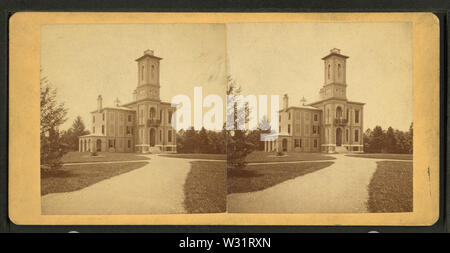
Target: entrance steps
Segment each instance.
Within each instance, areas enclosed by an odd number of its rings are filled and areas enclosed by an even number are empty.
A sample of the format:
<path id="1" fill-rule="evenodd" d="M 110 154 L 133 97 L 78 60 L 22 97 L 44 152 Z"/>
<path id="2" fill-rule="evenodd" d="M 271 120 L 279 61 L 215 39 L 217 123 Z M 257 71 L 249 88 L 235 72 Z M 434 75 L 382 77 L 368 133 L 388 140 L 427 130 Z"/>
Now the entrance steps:
<path id="1" fill-rule="evenodd" d="M 156 154 L 162 153 L 161 152 L 161 151 L 159 147 L 149 147 L 149 153 Z"/>
<path id="2" fill-rule="evenodd" d="M 336 153 L 350 153 L 345 147 L 341 146 L 336 146 L 335 149 Z"/>

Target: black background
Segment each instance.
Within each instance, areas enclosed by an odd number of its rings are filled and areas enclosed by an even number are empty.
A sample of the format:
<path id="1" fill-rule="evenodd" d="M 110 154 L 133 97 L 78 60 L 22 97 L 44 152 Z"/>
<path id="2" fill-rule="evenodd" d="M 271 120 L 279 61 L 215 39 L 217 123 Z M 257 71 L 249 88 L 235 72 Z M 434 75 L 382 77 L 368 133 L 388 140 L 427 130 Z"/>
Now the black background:
<path id="1" fill-rule="evenodd" d="M 103 249 L 110 248 L 131 251 L 131 248 L 118 246 L 125 240 L 128 246 L 130 242 L 139 241 L 144 251 L 152 251 L 158 247 L 177 249 L 179 241 L 187 236 L 199 239 L 219 239 L 223 237 L 272 237 L 272 249 L 280 247 L 292 247 L 297 252 L 329 248 L 333 249 L 337 246 L 343 246 L 347 249 L 355 248 L 360 252 L 381 247 L 378 243 L 385 233 L 400 232 L 438 233 L 447 232 L 450 224 L 448 217 L 450 204 L 448 200 L 448 182 L 449 176 L 446 172 L 447 162 L 447 145 L 450 139 L 446 138 L 448 128 L 447 121 L 448 97 L 447 90 L 448 82 L 447 78 L 448 68 L 447 62 L 448 54 L 448 20 L 450 8 L 450 1 L 395 1 L 391 0 L 375 1 L 326 1 L 322 0 L 286 1 L 229 1 L 159 0 L 155 1 L 143 0 L 120 1 L 116 0 L 91 1 L 71 0 L 60 1 L 52 0 L 31 1 L 27 0 L 0 1 L 0 138 L 0 232 L 7 233 L 60 233 L 47 236 L 34 235 L 27 238 L 33 242 L 38 242 L 60 251 L 68 249 L 86 249 L 81 243 L 88 233 L 138 233 L 149 232 L 158 234 L 128 234 L 90 235 L 91 242 L 98 242 L 91 249 Z M 148 11 L 159 12 L 412 12 L 432 12 L 440 19 L 440 45 L 441 87 L 440 162 L 440 219 L 432 226 L 419 227 L 353 226 L 203 226 L 19 226 L 12 223 L 8 218 L 7 196 L 8 174 L 8 19 L 16 11 L 84 11 L 144 12 Z M 389 249 L 402 251 L 409 247 L 426 242 L 430 239 L 429 235 L 411 235 L 407 236 L 390 240 L 397 246 Z M 6 239 L 17 248 L 31 245 L 12 235 L 0 235 L 0 239 Z M 320 232 L 339 232 L 325 238 L 311 235 L 293 233 L 317 233 Z M 355 243 L 363 239 L 368 239 L 367 243 L 357 248 Z M 344 237 L 342 233 L 366 233 Z M 314 248 L 305 247 L 305 244 L 312 244 Z M 382 234 L 367 233 L 371 231 L 376 231 Z M 76 230 L 78 233 L 67 233 Z M 197 252 L 206 250 L 195 249 Z M 219 250 L 214 247 L 214 252 Z M 433 247 L 430 243 L 427 247 Z"/>

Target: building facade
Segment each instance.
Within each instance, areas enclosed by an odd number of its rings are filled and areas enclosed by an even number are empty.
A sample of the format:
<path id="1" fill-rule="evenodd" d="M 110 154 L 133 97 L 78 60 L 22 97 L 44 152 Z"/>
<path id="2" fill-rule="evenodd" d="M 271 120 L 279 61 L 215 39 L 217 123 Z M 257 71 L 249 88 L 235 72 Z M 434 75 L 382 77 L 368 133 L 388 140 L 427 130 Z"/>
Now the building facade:
<path id="1" fill-rule="evenodd" d="M 143 55 L 137 59 L 138 75 L 138 81 L 137 86 L 133 93 L 133 101 L 122 105 L 117 99 L 114 107 L 102 107 L 102 97 L 100 94 L 97 100 L 97 110 L 91 112 L 92 116 L 92 134 L 79 137 L 79 152 L 140 152 L 145 153 L 150 152 L 154 153 L 161 152 L 176 152 L 176 135 L 175 131 L 172 127 L 172 116 L 175 110 L 170 103 L 161 101 L 160 98 L 160 62 L 162 58 L 155 56 L 152 50 L 146 50 Z"/>
<path id="2" fill-rule="evenodd" d="M 339 49 L 333 48 L 328 55 L 322 58 L 324 62 L 324 83 L 319 93 L 320 100 L 307 105 L 303 104 L 300 106 L 289 106 L 289 99 L 287 93 L 283 98 L 283 108 L 280 112 L 279 119 L 280 128 L 278 138 L 265 142 L 265 151 L 304 152 L 324 152 L 328 153 L 343 152 L 363 152 L 363 111 L 364 103 L 356 102 L 348 100 L 346 92 L 347 87 L 346 76 L 346 61 L 349 57 L 341 54 Z"/>

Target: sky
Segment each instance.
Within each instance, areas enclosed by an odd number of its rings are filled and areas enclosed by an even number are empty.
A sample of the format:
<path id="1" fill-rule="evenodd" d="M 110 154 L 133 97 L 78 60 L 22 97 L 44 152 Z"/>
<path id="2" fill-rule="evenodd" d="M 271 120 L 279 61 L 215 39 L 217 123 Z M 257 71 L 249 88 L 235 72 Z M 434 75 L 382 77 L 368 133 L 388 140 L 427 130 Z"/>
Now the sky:
<path id="1" fill-rule="evenodd" d="M 174 95 L 187 94 L 193 102 L 193 86 L 203 86 L 203 97 L 209 94 L 225 95 L 226 76 L 230 74 L 242 88 L 243 93 L 256 95 L 289 94 L 289 105 L 299 105 L 302 97 L 306 98 L 308 103 L 316 101 L 324 80 L 322 57 L 326 56 L 331 48 L 339 48 L 341 53 L 350 57 L 347 61 L 347 96 L 349 100 L 366 103 L 364 109 L 364 129 L 379 125 L 385 129 L 390 126 L 396 129 L 407 130 L 412 120 L 412 28 L 410 23 L 282 23 L 237 23 L 228 25 L 218 24 L 175 24 L 45 25 L 41 27 L 41 66 L 43 73 L 58 91 L 58 100 L 64 103 L 69 110 L 66 121 L 60 129 L 68 129 L 77 115 L 81 116 L 90 130 L 90 112 L 96 109 L 98 95 L 102 94 L 104 106 L 112 106 L 116 97 L 123 103 L 132 102 L 132 93 L 137 84 L 137 65 L 135 61 L 147 49 L 153 50 L 155 55 L 161 57 L 161 99 L 169 103 Z"/>
<path id="2" fill-rule="evenodd" d="M 226 39 L 225 26 L 221 24 L 183 24 L 87 25 L 45 25 L 41 27 L 41 66 L 43 73 L 57 90 L 58 101 L 63 102 L 68 110 L 67 121 L 59 128 L 63 130 L 70 128 L 77 115 L 81 116 L 86 126 L 91 130 L 91 119 L 90 112 L 97 109 L 97 95 L 103 95 L 103 106 L 113 106 L 116 98 L 125 103 L 132 101 L 132 93 L 137 86 L 138 72 L 136 59 L 143 55 L 144 51 L 148 49 L 153 50 L 155 55 L 162 58 L 160 70 L 160 97 L 162 101 L 171 102 L 172 97 L 179 94 L 184 94 L 190 97 L 193 105 L 194 86 L 201 86 L 203 90 L 203 98 L 209 94 L 225 95 L 226 79 Z"/>
<path id="3" fill-rule="evenodd" d="M 408 130 L 412 120 L 412 27 L 410 23 L 245 23 L 227 24 L 227 41 L 228 63 L 229 72 L 239 85 L 243 87 L 243 94 L 279 94 L 281 104 L 283 94 L 289 94 L 289 105 L 300 105 L 300 99 L 304 96 L 308 103 L 319 101 L 319 91 L 324 82 L 324 66 L 322 58 L 328 54 L 332 48 L 339 48 L 342 54 L 349 56 L 347 60 L 347 96 L 348 100 L 366 103 L 364 107 L 364 130 L 379 125 L 385 129 L 391 125 L 394 129 Z"/>

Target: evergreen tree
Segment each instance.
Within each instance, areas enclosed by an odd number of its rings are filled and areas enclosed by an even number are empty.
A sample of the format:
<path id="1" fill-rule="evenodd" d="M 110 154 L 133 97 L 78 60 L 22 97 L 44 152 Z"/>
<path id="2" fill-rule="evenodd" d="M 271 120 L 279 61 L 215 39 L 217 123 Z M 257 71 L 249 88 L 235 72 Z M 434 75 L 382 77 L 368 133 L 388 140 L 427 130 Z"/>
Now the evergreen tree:
<path id="1" fill-rule="evenodd" d="M 67 145 L 70 150 L 74 151 L 78 150 L 79 141 L 79 137 L 85 135 L 89 134 L 89 131 L 86 129 L 84 124 L 80 116 L 77 116 L 72 125 L 71 128 L 62 135 L 64 141 Z"/>
<path id="2" fill-rule="evenodd" d="M 65 108 L 63 103 L 57 103 L 56 98 L 57 91 L 52 87 L 46 77 L 40 78 L 40 156 L 41 168 L 49 167 L 55 169 L 61 166 L 60 158 L 67 152 L 67 146 L 63 143 L 58 127 L 66 121 L 67 109 Z"/>
<path id="3" fill-rule="evenodd" d="M 384 143 L 383 147 L 385 152 L 390 153 L 396 153 L 397 150 L 398 152 L 398 148 L 396 144 L 396 141 L 393 128 L 391 127 L 389 127 L 386 132 L 384 139 Z"/>

